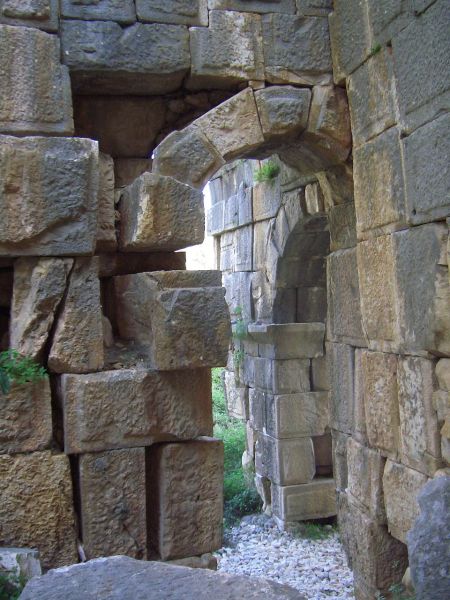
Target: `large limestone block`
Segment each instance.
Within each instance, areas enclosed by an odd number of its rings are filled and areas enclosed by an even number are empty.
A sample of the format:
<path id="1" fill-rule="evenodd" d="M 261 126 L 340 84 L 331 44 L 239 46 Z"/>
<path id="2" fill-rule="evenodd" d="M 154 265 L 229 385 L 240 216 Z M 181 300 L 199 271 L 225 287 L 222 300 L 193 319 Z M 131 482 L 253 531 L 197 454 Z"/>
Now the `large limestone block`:
<path id="1" fill-rule="evenodd" d="M 221 441 L 209 437 L 202 440 L 179 444 L 173 443 L 154 446 L 149 453 L 150 471 L 148 484 L 151 491 L 148 508 L 150 545 L 162 560 L 180 558 L 215 551 L 222 546 L 223 488 L 223 446 Z"/>
<path id="2" fill-rule="evenodd" d="M 53 326 L 56 313 L 60 305 L 67 288 L 68 277 L 73 267 L 73 259 L 31 258 L 21 258 L 15 261 L 14 270 L 14 286 L 9 336 L 10 336 L 10 346 L 22 354 L 37 360 L 41 360 Z"/>
<path id="3" fill-rule="evenodd" d="M 348 488 L 347 491 L 378 523 L 382 524 L 386 523 L 386 518 L 384 502 L 382 480 L 384 467 L 386 461 L 377 450 L 370 449 L 362 445 L 350 437 L 347 441 Z"/>
<path id="4" fill-rule="evenodd" d="M 70 82 L 67 68 L 60 64 L 60 50 L 58 38 L 33 28 L 25 28 L 6 25 L 0 25 L 0 87 L 3 91 L 0 100 L 0 133 L 23 135 L 53 134 L 69 136 L 73 134 L 73 121 Z"/>
<path id="5" fill-rule="evenodd" d="M 332 70 L 329 38 L 328 23 L 326 19 L 313 17 L 294 18 L 290 15 L 280 14 L 263 15 L 262 22 L 266 79 L 271 83 L 306 85 L 325 84 L 330 83 Z"/>
<path id="6" fill-rule="evenodd" d="M 144 173 L 122 192 L 119 207 L 121 217 L 120 222 L 120 246 L 123 251 L 139 252 L 156 251 L 174 251 L 188 246 L 202 243 L 204 236 L 204 222 L 203 193 L 170 177 L 161 176 L 155 173 Z"/>
<path id="7" fill-rule="evenodd" d="M 100 451 L 118 448 L 149 446 L 154 443 L 176 439 L 186 440 L 212 433 L 210 376 L 207 370 L 192 370 L 180 372 L 164 372 L 131 369 L 104 372 L 85 375 L 62 375 L 59 392 L 64 418 L 64 447 L 67 454 Z"/>
<path id="8" fill-rule="evenodd" d="M 352 436 L 361 443 L 366 445 L 368 444 L 365 408 L 364 389 L 366 375 L 362 366 L 362 357 L 364 350 L 356 347 L 355 351 L 354 394 L 354 408 L 353 413 Z"/>
<path id="9" fill-rule="evenodd" d="M 136 13 L 133 0 L 97 0 L 80 2 L 80 0 L 61 0 L 61 15 L 63 18 L 74 19 L 109 21 L 114 21 L 123 24 L 128 24 L 133 23 L 136 19 Z"/>
<path id="10" fill-rule="evenodd" d="M 103 347 L 102 312 L 100 301 L 100 285 L 98 275 L 98 263 L 96 258 L 77 258 L 70 276 L 68 288 L 56 326 L 48 361 L 49 370 L 60 373 L 67 372 L 82 373 L 99 370 L 103 367 L 104 358 Z"/>
<path id="11" fill-rule="evenodd" d="M 24 2 L 23 0 L 0 0 L 0 23 L 31 27 L 36 27 L 43 30 L 52 32 L 58 30 L 58 0 L 28 0 Z"/>
<path id="12" fill-rule="evenodd" d="M 224 274 L 223 277 L 223 284 L 226 290 L 226 299 L 231 311 L 238 307 L 241 307 L 243 320 L 246 322 L 250 321 L 252 317 L 252 308 L 251 285 L 252 273 L 246 272 L 234 272 L 236 273 Z"/>
<path id="13" fill-rule="evenodd" d="M 151 362 L 156 369 L 169 370 L 210 366 L 209 367 L 226 365 L 230 335 L 230 319 L 223 288 L 218 286 L 215 272 L 202 271 L 192 272 L 173 271 L 156 273 L 143 273 L 115 278 L 116 309 L 121 316 L 119 323 L 119 333 L 124 339 L 135 340 L 148 347 L 151 352 Z"/>
<path id="14" fill-rule="evenodd" d="M 450 58 L 450 46 L 448 35 L 449 6 L 445 0 L 439 0 L 422 15 L 414 20 L 409 27 L 400 31 L 398 35 L 393 38 L 393 51 L 400 109 L 404 116 L 406 128 L 410 132 L 423 123 L 430 121 L 441 112 L 446 111 L 449 99 L 449 79 L 445 76 Z M 421 40 L 420 45 L 415 42 Z"/>
<path id="15" fill-rule="evenodd" d="M 225 162 L 217 150 L 197 126 L 191 125 L 182 130 L 173 132 L 158 145 L 154 153 L 153 172 L 173 177 L 193 187 L 200 189 L 207 183 L 210 178 Z"/>
<path id="16" fill-rule="evenodd" d="M 347 447 L 347 443 L 350 436 L 332 429 L 332 452 L 333 472 L 336 488 L 340 493 L 347 489 L 348 481 Z"/>
<path id="17" fill-rule="evenodd" d="M 252 198 L 253 219 L 255 222 L 264 221 L 276 217 L 282 203 L 282 200 L 279 177 L 268 182 L 263 182 L 259 183 L 253 187 Z M 265 230 L 268 226 L 268 223 L 261 226 L 261 232 Z M 266 253 L 266 248 L 263 249 Z"/>
<path id="18" fill-rule="evenodd" d="M 298 323 L 276 324 L 265 324 L 249 323 L 247 329 L 249 338 L 260 344 L 260 356 L 265 358 L 280 359 L 309 358 L 316 358 L 324 355 L 324 345 L 325 327 L 323 323 Z"/>
<path id="19" fill-rule="evenodd" d="M 363 388 L 367 433 L 369 444 L 381 451 L 382 455 L 396 459 L 399 443 L 399 414 L 398 403 L 397 370 L 398 359 L 396 355 L 377 352 L 363 351 L 361 357 L 361 367 L 363 375 Z"/>
<path id="20" fill-rule="evenodd" d="M 62 57 L 71 72 L 74 91 L 79 92 L 106 94 L 122 93 L 132 87 L 134 94 L 163 94 L 176 90 L 190 67 L 189 34 L 185 26 L 175 25 L 138 23 L 123 29 L 120 24 L 112 21 L 103 21 L 63 20 L 61 29 Z"/>
<path id="21" fill-rule="evenodd" d="M 218 151 L 222 157 L 226 160 L 244 156 L 257 148 L 263 143 L 264 139 L 258 115 L 254 94 L 251 88 L 246 89 L 216 107 L 195 121 L 195 126 L 199 128 L 209 141 Z"/>
<path id="22" fill-rule="evenodd" d="M 266 402 L 266 432 L 271 436 L 277 438 L 285 438 L 318 436 L 324 434 L 329 422 L 328 403 L 328 392 L 310 392 L 298 394 L 280 395 L 269 397 Z"/>
<path id="23" fill-rule="evenodd" d="M 356 248 L 346 249 L 329 254 L 327 261 L 327 277 L 329 334 L 332 340 L 350 343 L 364 343 L 364 333 L 362 328 L 361 307 L 357 265 Z"/>
<path id="24" fill-rule="evenodd" d="M 208 8 L 211 10 L 219 9 L 220 10 L 229 10 L 254 12 L 263 14 L 266 13 L 275 13 L 280 12 L 286 14 L 293 14 L 295 10 L 294 0 L 213 0 L 208 0 Z"/>
<path id="25" fill-rule="evenodd" d="M 329 403 L 330 423 L 331 427 L 343 433 L 350 433 L 352 428 L 354 408 L 354 362 L 355 364 L 354 350 L 351 346 L 342 344 L 332 343 L 327 343 L 326 348 L 326 353 L 328 360 L 330 379 L 329 383 L 330 389 Z"/>
<path id="26" fill-rule="evenodd" d="M 395 108 L 393 58 L 386 48 L 382 50 L 372 56 L 355 71 L 348 79 L 347 93 L 348 93 L 354 145 L 359 146 L 396 123 Z"/>
<path id="27" fill-rule="evenodd" d="M 257 474 L 269 478 L 272 482 L 282 486 L 308 483 L 313 479 L 316 470 L 313 444 L 311 438 L 276 439 L 264 434 L 259 434 L 256 446 L 255 466 Z"/>
<path id="28" fill-rule="evenodd" d="M 176 0 L 136 0 L 136 8 L 138 19 L 144 22 L 157 22 L 190 25 L 208 26 L 208 0 Z"/>
<path id="29" fill-rule="evenodd" d="M 399 358 L 398 367 L 398 391 L 400 415 L 400 447 L 401 459 L 403 463 L 422 472 L 432 475 L 440 464 L 440 445 L 439 428 L 437 415 L 433 402 L 434 380 L 434 365 L 432 361 L 415 357 Z"/>
<path id="30" fill-rule="evenodd" d="M 255 358 L 251 358 L 253 363 L 255 387 L 277 394 L 288 394 L 302 392 L 309 392 L 311 388 L 310 375 L 310 361 L 307 359 L 281 359 Z"/>
<path id="31" fill-rule="evenodd" d="M 19 138 L 0 136 L 0 179 L 4 181 L 0 194 L 0 209 L 3 216 L 0 225 L 0 255 L 9 256 L 38 255 L 50 256 L 91 254 L 94 250 L 97 224 L 97 194 L 98 180 L 97 169 L 98 153 L 96 143 L 86 139 L 29 137 Z"/>
<path id="32" fill-rule="evenodd" d="M 132 600 L 148 598 L 169 597 L 173 600 L 185 600 L 189 599 L 208 600 L 212 597 L 218 600 L 240 600 L 244 598 L 251 600 L 305 600 L 304 596 L 289 586 L 265 580 L 221 573 L 213 573 L 206 569 L 193 569 L 188 567 L 171 565 L 160 562 L 146 562 L 122 556 L 95 559 L 63 570 L 54 570 L 40 578 L 33 578 L 22 595 L 22 600 L 35 600 L 39 598 L 50 600 L 58 600 L 63 597 L 67 600 L 79 600 L 81 592 L 83 600 L 97 600 L 102 597 L 106 597 L 110 600 Z"/>
<path id="33" fill-rule="evenodd" d="M 336 503 L 335 484 L 334 479 L 319 479 L 306 484 L 291 486 L 279 486 L 275 484 L 271 485 L 272 495 L 272 509 L 273 515 L 284 522 L 326 518 L 336 515 L 337 510 Z"/>
<path id="34" fill-rule="evenodd" d="M 448 216 L 450 209 L 450 190 L 449 186 L 450 168 L 445 158 L 450 152 L 450 118 L 448 114 L 444 115 L 421 127 L 403 140 L 405 164 L 406 198 L 406 214 L 410 223 L 417 224 L 439 219 Z"/>
<path id="35" fill-rule="evenodd" d="M 192 60 L 191 73 L 188 82 L 188 87 L 195 89 L 213 87 L 223 88 L 234 87 L 237 83 L 252 80 L 264 81 L 264 62 L 262 42 L 261 21 L 259 16 L 243 12 L 213 10 L 209 14 L 209 27 L 195 27 L 190 29 L 190 48 Z"/>
<path id="36" fill-rule="evenodd" d="M 357 234 L 360 239 L 368 236 L 368 232 L 373 230 L 378 231 L 383 227 L 398 228 L 404 224 L 404 211 L 405 195 L 400 140 L 400 131 L 396 128 L 391 128 L 373 140 L 356 149 L 354 153 L 354 164 L 355 206 L 357 222 Z"/>
<path id="37" fill-rule="evenodd" d="M 21 384 L 13 384 L 8 394 L 0 394 L 0 453 L 32 452 L 49 448 L 52 440 L 52 418 L 51 397 L 49 379 L 45 378 L 36 382 Z"/>
<path id="38" fill-rule="evenodd" d="M 115 206 L 114 187 L 115 183 L 114 178 L 114 163 L 112 158 L 106 154 L 100 153 L 99 158 L 99 179 L 98 202 L 97 242 L 96 247 L 96 252 L 114 251 L 117 245 L 115 226 Z"/>
<path id="39" fill-rule="evenodd" d="M 328 215 L 330 234 L 330 249 L 333 251 L 349 248 L 356 246 L 356 218 L 354 203 L 351 202 L 331 207 L 328 211 Z"/>
<path id="40" fill-rule="evenodd" d="M 279 87 L 273 86 L 257 91 L 255 95 L 256 102 L 263 133 L 266 140 L 276 140 L 281 138 L 285 139 L 287 135 L 294 136 L 298 134 L 306 128 L 309 113 L 309 109 L 311 98 L 311 92 L 307 89 L 303 88 L 301 89 L 290 86 Z"/>
<path id="41" fill-rule="evenodd" d="M 79 459 L 79 483 L 81 524 L 84 550 L 88 559 L 104 556 L 120 554 L 142 559 L 147 557 L 146 472 L 145 448 L 133 448 L 81 455 Z"/>
<path id="42" fill-rule="evenodd" d="M 226 370 L 224 374 L 224 382 L 223 382 L 225 394 L 227 411 L 229 416 L 246 421 L 249 411 L 249 388 L 246 386 L 238 386 L 236 382 L 236 378 L 233 372 Z"/>
<path id="43" fill-rule="evenodd" d="M 0 544 L 6 546 L 26 546 L 38 549 L 44 569 L 72 564 L 77 561 L 76 536 L 73 507 L 72 486 L 69 461 L 67 456 L 46 451 L 29 454 L 7 455 L 0 455 L 0 478 L 2 482 L 0 489 Z"/>
<path id="44" fill-rule="evenodd" d="M 384 469 L 383 480 L 383 486 L 386 509 L 388 528 L 391 534 L 396 538 L 406 544 L 406 535 L 419 515 L 419 506 L 417 501 L 417 497 L 422 487 L 426 484 L 428 480 L 427 476 L 401 464 L 388 460 Z"/>

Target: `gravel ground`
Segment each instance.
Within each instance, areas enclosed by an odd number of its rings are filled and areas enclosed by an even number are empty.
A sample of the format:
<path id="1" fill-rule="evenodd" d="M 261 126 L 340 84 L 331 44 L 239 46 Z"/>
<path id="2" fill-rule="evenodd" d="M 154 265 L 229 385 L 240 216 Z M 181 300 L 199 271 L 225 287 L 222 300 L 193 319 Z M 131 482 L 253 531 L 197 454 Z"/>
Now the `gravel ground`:
<path id="1" fill-rule="evenodd" d="M 310 600 L 345 600 L 354 598 L 352 573 L 347 566 L 345 555 L 336 532 L 331 533 L 326 539 L 312 540 L 303 538 L 296 532 L 280 532 L 274 521 L 265 515 L 253 515 L 242 519 L 240 523 L 228 532 L 225 539 L 226 544 L 216 555 L 218 559 L 218 570 L 232 574 L 242 574 L 254 577 L 261 577 L 292 586 Z"/>

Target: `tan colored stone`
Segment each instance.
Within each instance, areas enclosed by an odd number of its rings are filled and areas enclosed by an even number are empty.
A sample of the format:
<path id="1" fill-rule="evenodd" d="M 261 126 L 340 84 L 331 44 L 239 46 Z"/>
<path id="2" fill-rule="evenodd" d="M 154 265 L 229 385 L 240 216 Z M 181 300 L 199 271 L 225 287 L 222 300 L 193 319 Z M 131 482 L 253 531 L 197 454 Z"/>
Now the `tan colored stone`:
<path id="1" fill-rule="evenodd" d="M 330 517 L 336 515 L 337 511 L 335 493 L 335 483 L 333 479 L 319 479 L 306 484 L 291 486 L 279 486 L 272 483 L 272 507 L 273 515 L 283 521 L 298 521 Z"/>
<path id="2" fill-rule="evenodd" d="M 311 392 L 305 393 L 276 396 L 266 400 L 266 430 L 269 435 L 276 438 L 307 437 L 322 435 L 329 422 L 328 403 L 328 396 L 327 392 Z"/>
<path id="3" fill-rule="evenodd" d="M 80 373 L 98 370 L 102 368 L 104 363 L 102 316 L 100 301 L 100 286 L 98 276 L 98 261 L 94 258 L 77 258 L 70 279 L 61 314 L 57 323 L 48 361 L 49 369 L 55 372 L 71 372 Z"/>
<path id="4" fill-rule="evenodd" d="M 265 324 L 249 323 L 247 336 L 256 342 L 260 345 L 259 351 L 261 357 L 279 359 L 306 358 L 314 358 L 322 356 L 324 352 L 324 344 L 325 326 L 321 323 L 297 323 L 275 324 Z"/>
<path id="5" fill-rule="evenodd" d="M 211 553 L 205 553 L 199 556 L 186 557 L 182 559 L 178 559 L 165 561 L 171 564 L 193 568 L 197 568 L 208 569 L 215 571 L 217 570 L 217 558 Z"/>
<path id="6" fill-rule="evenodd" d="M 96 252 L 107 251 L 111 251 L 115 249 L 117 245 L 115 226 L 115 209 L 114 186 L 114 164 L 113 160 L 110 156 L 100 153 L 99 158 L 99 177 L 98 210 L 97 239 Z"/>
<path id="7" fill-rule="evenodd" d="M 276 439 L 264 434 L 260 434 L 256 443 L 255 466 L 257 474 L 269 478 L 272 482 L 282 486 L 309 483 L 313 478 L 315 474 L 315 465 L 313 444 L 311 438 Z"/>
<path id="8" fill-rule="evenodd" d="M 95 246 L 97 223 L 98 155 L 96 143 L 88 139 L 27 137 L 19 138 L 0 136 L 0 179 L 4 182 L 0 192 L 0 209 L 2 216 L 0 224 L 0 254 L 7 256 L 41 255 L 48 256 L 92 254 Z"/>
<path id="9" fill-rule="evenodd" d="M 310 361 L 307 359 L 295 359 L 275 360 L 264 358 L 253 358 L 254 377 L 255 387 L 277 394 L 289 394 L 301 392 L 309 392 L 311 388 L 310 377 Z"/>
<path id="10" fill-rule="evenodd" d="M 308 214 L 313 215 L 324 211 L 324 202 L 322 192 L 319 185 L 316 181 L 315 183 L 309 184 L 305 188 L 305 197 L 306 209 Z"/>
<path id="11" fill-rule="evenodd" d="M 210 438 L 186 443 L 157 445 L 151 448 L 149 457 L 150 463 L 150 474 L 148 484 L 153 491 L 148 508 L 150 545 L 163 560 L 180 558 L 215 551 L 222 546 L 223 486 L 223 446 L 221 441 Z"/>
<path id="12" fill-rule="evenodd" d="M 177 439 L 186 440 L 212 433 L 211 398 L 210 378 L 208 370 L 189 370 L 181 372 L 150 371 L 141 368 L 137 370 L 128 369 L 81 375 L 63 375 L 60 384 L 60 396 L 64 419 L 65 452 L 69 454 L 100 451 L 118 448 L 148 446 L 155 443 Z"/>
<path id="13" fill-rule="evenodd" d="M 284 141 L 287 136 L 295 136 L 305 129 L 307 124 L 311 97 L 311 93 L 308 89 L 304 88 L 299 89 L 291 86 L 273 86 L 255 92 L 255 98 L 262 129 L 265 139 L 271 141 L 282 137 Z"/>
<path id="14" fill-rule="evenodd" d="M 121 188 L 131 184 L 135 179 L 147 171 L 151 171 L 153 159 L 133 158 L 116 158 L 114 161 L 114 172 L 116 188 Z"/>
<path id="15" fill-rule="evenodd" d="M 10 345 L 20 353 L 40 361 L 47 343 L 49 334 L 53 326 L 55 315 L 66 291 L 69 274 L 73 266 L 73 259 L 29 258 L 21 258 L 15 261 L 14 270 L 14 289 L 11 313 L 10 332 Z"/>
<path id="16" fill-rule="evenodd" d="M 0 479 L 3 483 L 0 487 L 0 544 L 5 546 L 38 548 L 42 565 L 46 569 L 72 564 L 77 561 L 76 538 L 73 507 L 72 486 L 68 456 L 61 454 L 53 454 L 49 451 L 16 455 L 0 455 Z"/>
<path id="17" fill-rule="evenodd" d="M 235 374 L 227 369 L 224 373 L 224 386 L 227 409 L 229 416 L 243 420 L 246 420 L 249 412 L 249 389 L 245 386 L 237 386 Z"/>
<path id="18" fill-rule="evenodd" d="M 79 475 L 81 522 L 84 550 L 88 560 L 102 556 L 122 554 L 141 559 L 147 557 L 146 474 L 145 448 L 131 448 L 91 454 L 82 454 L 79 459 Z"/>
<path id="19" fill-rule="evenodd" d="M 417 501 L 417 497 L 421 489 L 428 480 L 427 476 L 401 464 L 387 460 L 383 476 L 383 485 L 388 527 L 391 534 L 405 544 L 407 544 L 406 535 L 413 525 L 419 514 L 419 506 Z"/>
<path id="20" fill-rule="evenodd" d="M 50 386 L 48 376 L 38 382 L 19 384 L 13 384 L 8 394 L 0 394 L 0 453 L 6 453 L 29 452 L 43 450 L 50 447 L 52 439 L 52 418 Z"/>
<path id="21" fill-rule="evenodd" d="M 371 352 L 363 351 L 361 358 L 361 366 L 364 377 L 363 390 L 368 439 L 371 446 L 379 449 L 383 455 L 396 459 L 399 443 L 399 423 L 397 377 L 397 368 L 398 360 L 396 355 L 377 352 Z"/>
<path id="22" fill-rule="evenodd" d="M 174 271 L 163 273 L 145 273 L 115 278 L 116 307 L 121 317 L 119 321 L 119 333 L 125 339 L 138 341 L 150 349 L 153 366 L 158 369 L 169 370 L 210 366 L 209 367 L 226 365 L 230 335 L 230 324 L 228 308 L 225 301 L 223 288 L 217 286 L 216 272 L 202 271 Z"/>
<path id="23" fill-rule="evenodd" d="M 6 25 L 0 25 L 0 87 L 3 91 L 0 101 L 0 132 L 21 135 L 56 134 L 56 135 L 73 135 L 73 123 L 70 80 L 67 67 L 60 65 L 60 48 L 58 38 L 33 28 L 25 28 Z"/>
<path id="24" fill-rule="evenodd" d="M 440 432 L 441 436 L 441 451 L 443 460 L 450 466 L 450 416 L 447 415 L 443 426 Z"/>
<path id="25" fill-rule="evenodd" d="M 170 177 L 163 176 L 153 173 L 144 173 L 122 192 L 119 206 L 120 214 L 120 246 L 123 251 L 141 252 L 146 251 L 174 251 L 188 246 L 202 243 L 204 238 L 204 220 L 203 193 Z"/>
<path id="26" fill-rule="evenodd" d="M 125 253 L 101 254 L 98 256 L 99 266 L 99 276 L 102 278 L 143 272 L 167 270 L 185 270 L 186 266 L 186 254 L 183 252 L 166 253 L 162 252 L 154 253 Z"/>
<path id="27" fill-rule="evenodd" d="M 264 139 L 259 120 L 253 91 L 249 88 L 246 89 L 221 104 L 198 119 L 194 123 L 210 141 L 224 159 L 228 160 L 242 156 L 254 150 L 263 143 Z"/>
<path id="28" fill-rule="evenodd" d="M 347 489 L 348 481 L 347 449 L 347 444 L 349 436 L 338 431 L 332 429 L 332 450 L 333 470 L 333 474 L 335 481 L 336 488 L 340 493 Z"/>
<path id="29" fill-rule="evenodd" d="M 351 433 L 353 421 L 354 409 L 354 348 L 348 345 L 333 343 L 326 343 L 326 352 L 330 372 L 329 401 L 330 426 L 335 429 L 344 433 Z"/>
<path id="30" fill-rule="evenodd" d="M 433 379 L 434 365 L 432 361 L 415 357 L 399 358 L 398 367 L 398 383 L 400 418 L 400 431 L 401 435 L 400 444 L 401 459 L 403 463 L 422 472 L 432 475 L 439 466 L 440 462 L 440 446 L 438 420 L 436 411 L 433 405 L 433 398 L 434 384 Z"/>

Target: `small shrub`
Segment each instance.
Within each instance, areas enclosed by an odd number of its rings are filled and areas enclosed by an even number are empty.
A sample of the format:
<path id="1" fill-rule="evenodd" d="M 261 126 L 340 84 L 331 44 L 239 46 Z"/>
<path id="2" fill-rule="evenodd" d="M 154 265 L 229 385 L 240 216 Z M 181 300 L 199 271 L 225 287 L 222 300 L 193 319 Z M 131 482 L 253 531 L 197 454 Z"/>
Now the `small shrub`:
<path id="1" fill-rule="evenodd" d="M 376 43 L 370 50 L 369 56 L 373 56 L 377 54 L 381 51 L 382 47 L 380 43 Z"/>
<path id="2" fill-rule="evenodd" d="M 279 175 L 280 169 L 279 165 L 274 162 L 269 160 L 269 161 L 263 164 L 260 169 L 256 170 L 254 176 L 254 181 L 257 183 L 262 183 L 266 182 L 273 183 L 274 179 Z"/>
<path id="3" fill-rule="evenodd" d="M 29 382 L 34 382 L 46 377 L 46 372 L 44 368 L 35 362 L 32 358 L 20 355 L 18 351 L 11 349 L 0 353 L 0 388 L 2 393 L 7 394 L 10 390 L 12 383 L 23 384 Z"/>
<path id="4" fill-rule="evenodd" d="M 25 585 L 25 581 L 23 577 L 14 573 L 4 572 L 0 571 L 0 600 L 17 600 L 19 597 Z"/>

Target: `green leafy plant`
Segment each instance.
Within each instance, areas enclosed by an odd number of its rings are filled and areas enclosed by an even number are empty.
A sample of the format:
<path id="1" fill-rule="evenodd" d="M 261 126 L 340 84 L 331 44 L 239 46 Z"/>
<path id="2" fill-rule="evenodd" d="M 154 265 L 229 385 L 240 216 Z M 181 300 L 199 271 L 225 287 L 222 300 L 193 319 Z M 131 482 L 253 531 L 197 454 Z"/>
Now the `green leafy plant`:
<path id="1" fill-rule="evenodd" d="M 0 571 L 0 600 L 17 600 L 19 597 L 24 587 L 26 582 L 23 576 L 13 573 Z"/>
<path id="2" fill-rule="evenodd" d="M 280 166 L 273 161 L 270 160 L 265 163 L 257 170 L 255 171 L 254 178 L 255 183 L 273 183 L 274 179 L 279 175 L 280 171 Z"/>
<path id="3" fill-rule="evenodd" d="M 381 51 L 382 47 L 380 43 L 375 43 L 370 50 L 369 56 L 373 56 L 377 54 Z"/>
<path id="4" fill-rule="evenodd" d="M 22 356 L 17 350 L 11 349 L 0 353 L 0 389 L 3 394 L 7 394 L 10 390 L 12 383 L 22 384 L 30 382 L 34 382 L 44 378 L 47 371 L 30 357 Z"/>

